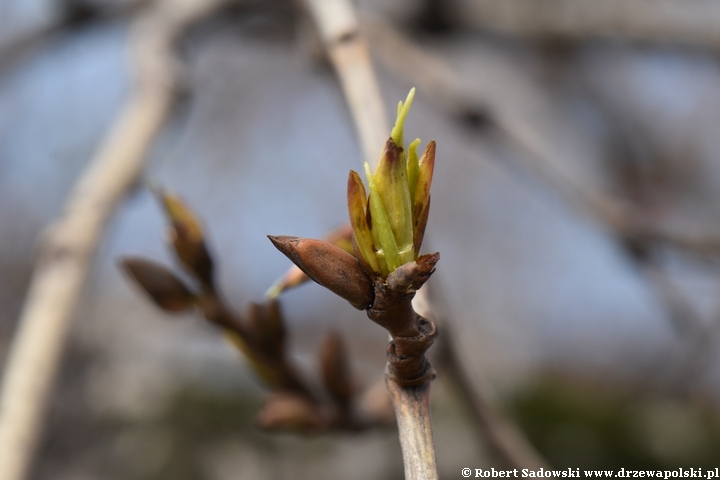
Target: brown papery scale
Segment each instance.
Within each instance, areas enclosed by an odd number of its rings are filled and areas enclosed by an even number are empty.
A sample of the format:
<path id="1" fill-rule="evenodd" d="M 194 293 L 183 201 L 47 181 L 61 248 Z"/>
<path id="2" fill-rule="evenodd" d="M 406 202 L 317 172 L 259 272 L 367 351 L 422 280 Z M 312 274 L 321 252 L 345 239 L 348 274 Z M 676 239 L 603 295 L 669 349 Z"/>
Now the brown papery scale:
<path id="1" fill-rule="evenodd" d="M 367 308 L 373 303 L 373 284 L 356 258 L 340 248 L 327 242 L 319 240 L 285 236 L 268 236 L 274 245 L 314 281 L 347 300 L 356 308 L 362 310 Z"/>

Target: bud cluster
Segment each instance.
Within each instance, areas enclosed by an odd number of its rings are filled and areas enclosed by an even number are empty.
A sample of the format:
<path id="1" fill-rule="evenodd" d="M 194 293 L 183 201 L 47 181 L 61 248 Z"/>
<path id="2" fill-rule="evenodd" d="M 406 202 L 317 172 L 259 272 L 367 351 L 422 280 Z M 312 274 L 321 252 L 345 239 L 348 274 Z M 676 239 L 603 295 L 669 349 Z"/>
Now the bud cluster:
<path id="1" fill-rule="evenodd" d="M 357 429 L 362 426 L 352 408 L 354 393 L 348 359 L 342 339 L 334 332 L 328 334 L 319 351 L 319 370 L 330 404 L 310 390 L 286 357 L 285 323 L 279 302 L 274 298 L 262 303 L 249 303 L 243 315 L 234 314 L 226 305 L 218 291 L 213 276 L 213 259 L 206 246 L 204 232 L 197 218 L 179 198 L 155 186 L 155 191 L 169 222 L 169 242 L 179 264 L 188 275 L 190 283 L 166 267 L 150 260 L 132 257 L 121 260 L 121 267 L 158 307 L 171 314 L 191 311 L 197 307 L 208 321 L 221 327 L 230 343 L 243 353 L 255 373 L 272 391 L 258 415 L 258 424 L 265 429 L 313 432 L 331 428 Z M 346 248 L 351 251 L 350 231 L 347 227 L 347 233 L 339 236 L 345 238 Z M 353 262 L 358 263 L 350 253 L 345 253 Z M 350 291 L 342 294 L 352 296 L 358 292 Z"/>
<path id="2" fill-rule="evenodd" d="M 353 255 L 328 241 L 282 236 L 268 236 L 274 245 L 311 279 L 349 301 L 356 308 L 367 311 L 368 317 L 385 328 L 394 337 L 388 351 L 389 376 L 404 386 L 418 385 L 432 378 L 433 373 L 424 355 L 434 340 L 435 329 L 431 322 L 419 316 L 412 308 L 411 301 L 415 292 L 431 277 L 440 254 L 424 255 L 419 254 L 427 223 L 430 204 L 430 192 L 435 160 L 435 142 L 430 142 L 419 159 L 417 154 L 418 138 L 411 143 L 406 154 L 403 144 L 404 123 L 416 92 L 412 88 L 405 102 L 399 102 L 396 123 L 383 149 L 375 172 L 365 163 L 368 191 L 356 171 L 350 171 L 347 186 L 347 199 L 352 235 Z"/>
<path id="3" fill-rule="evenodd" d="M 347 195 L 348 208 L 356 253 L 367 272 L 385 277 L 399 267 L 418 258 L 428 218 L 430 202 L 430 187 L 433 175 L 435 156 L 435 141 L 428 144 L 422 157 L 418 159 L 417 148 L 421 139 L 413 140 L 406 154 L 403 144 L 404 123 L 416 91 L 412 88 L 405 102 L 399 102 L 397 120 L 390 136 L 385 145 L 374 173 L 366 162 L 365 171 L 369 188 L 369 195 L 360 177 L 355 171 L 351 171 L 348 178 Z"/>
<path id="4" fill-rule="evenodd" d="M 373 173 L 366 163 L 367 189 L 357 173 L 350 171 L 347 188 L 347 197 L 350 225 L 336 231 L 324 241 L 285 236 L 269 236 L 274 245 L 294 263 L 295 267 L 268 291 L 269 300 L 264 303 L 251 303 L 243 315 L 236 315 L 227 306 L 216 286 L 213 259 L 206 246 L 205 236 L 199 220 L 179 198 L 159 188 L 153 188 L 169 221 L 169 240 L 178 262 L 186 274 L 183 278 L 162 265 L 145 259 L 125 258 L 120 265 L 158 307 L 171 314 L 199 309 L 207 320 L 221 327 L 230 341 L 244 354 L 255 372 L 272 391 L 257 418 L 263 428 L 313 432 L 331 428 L 355 430 L 370 426 L 355 410 L 355 390 L 342 338 L 331 332 L 325 337 L 319 352 L 320 374 L 326 395 L 318 395 L 306 385 L 286 355 L 285 326 L 277 295 L 301 283 L 308 277 L 345 299 L 390 333 L 392 341 L 388 348 L 388 378 L 402 387 L 422 385 L 435 376 L 424 355 L 435 338 L 435 325 L 412 310 L 411 299 L 435 270 L 440 254 L 419 255 L 428 217 L 436 144 L 431 141 L 420 158 L 417 154 L 418 139 L 410 144 L 406 153 L 403 143 L 403 126 L 415 93 L 413 88 L 405 101 L 399 103 L 397 120 Z M 375 423 L 382 423 L 388 418 L 382 414 Z"/>

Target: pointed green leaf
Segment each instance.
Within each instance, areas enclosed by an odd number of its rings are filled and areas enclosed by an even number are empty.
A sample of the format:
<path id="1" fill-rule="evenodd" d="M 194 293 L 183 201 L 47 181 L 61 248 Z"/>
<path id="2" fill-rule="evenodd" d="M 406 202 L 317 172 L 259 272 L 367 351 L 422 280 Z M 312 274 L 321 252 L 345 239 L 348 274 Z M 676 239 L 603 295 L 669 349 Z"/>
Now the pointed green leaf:
<path id="1" fill-rule="evenodd" d="M 365 168 L 370 190 L 369 201 L 369 207 L 372 217 L 372 227 L 373 239 L 375 243 L 375 248 L 382 251 L 389 272 L 397 268 L 400 264 L 400 259 L 398 249 L 388 217 L 373 176 L 370 171 L 369 165 L 365 162 Z"/>
<path id="2" fill-rule="evenodd" d="M 393 140 L 389 139 L 386 145 L 373 177 L 375 184 L 389 221 L 397 247 L 400 252 L 411 251 L 413 242 L 412 212 L 407 175 L 407 168 L 401 157 L 402 150 L 395 144 Z"/>
<path id="3" fill-rule="evenodd" d="M 391 133 L 391 137 L 397 146 L 403 147 L 403 133 L 404 123 L 415 95 L 415 88 L 412 88 L 409 93 L 404 103 L 401 102 L 398 110 L 396 122 Z"/>

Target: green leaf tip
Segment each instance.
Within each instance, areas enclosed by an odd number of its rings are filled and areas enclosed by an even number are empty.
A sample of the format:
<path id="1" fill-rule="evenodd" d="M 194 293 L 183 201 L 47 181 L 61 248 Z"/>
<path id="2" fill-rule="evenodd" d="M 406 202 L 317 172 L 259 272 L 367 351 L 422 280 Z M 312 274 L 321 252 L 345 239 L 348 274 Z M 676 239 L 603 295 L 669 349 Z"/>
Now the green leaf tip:
<path id="1" fill-rule="evenodd" d="M 400 102 L 398 106 L 397 118 L 391 133 L 391 137 L 396 144 L 402 148 L 403 146 L 403 129 L 405 120 L 408 114 L 415 95 L 416 89 L 413 87 L 408 94 L 404 103 Z"/>
<path id="2" fill-rule="evenodd" d="M 357 173 L 351 171 L 348 181 L 348 208 L 353 234 L 354 249 L 353 253 L 370 277 L 378 275 L 384 279 L 399 267 L 417 260 L 429 212 L 429 191 L 434 164 L 435 142 L 430 142 L 422 156 L 417 155 L 421 139 L 415 139 L 405 151 L 403 143 L 403 132 L 404 124 L 417 91 L 412 87 L 404 101 L 398 103 L 396 122 L 380 156 L 377 166 L 373 173 L 368 164 L 363 164 L 368 184 L 367 195 L 363 184 Z"/>

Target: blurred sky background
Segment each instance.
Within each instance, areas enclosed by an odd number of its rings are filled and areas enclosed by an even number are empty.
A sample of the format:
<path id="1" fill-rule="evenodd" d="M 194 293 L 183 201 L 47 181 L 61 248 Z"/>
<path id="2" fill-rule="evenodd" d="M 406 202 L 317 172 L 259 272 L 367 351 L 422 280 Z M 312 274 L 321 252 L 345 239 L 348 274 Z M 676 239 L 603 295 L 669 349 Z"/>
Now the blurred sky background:
<path id="1" fill-rule="evenodd" d="M 651 268 L 581 203 L 526 167 L 533 157 L 490 122 L 451 114 L 431 92 L 420 88 L 406 125 L 407 135 L 438 143 L 432 206 L 424 250 L 442 253 L 433 282 L 458 335 L 461 356 L 471 372 L 494 385 L 551 463 L 560 466 L 621 465 L 696 466 L 718 456 L 720 375 L 716 336 L 720 310 L 720 264 L 716 258 L 667 247 L 653 248 Z M 164 221 L 157 203 L 144 186 L 139 184 L 119 209 L 106 232 L 80 306 L 33 479 L 402 478 L 395 432 L 353 437 L 307 439 L 258 433 L 251 424 L 263 392 L 218 333 L 193 315 L 173 319 L 160 313 L 122 277 L 116 262 L 122 255 L 143 255 L 169 264 L 173 260 L 163 242 Z M 186 90 L 152 149 L 144 174 L 180 194 L 204 220 L 226 296 L 236 308 L 259 298 L 290 263 L 267 241 L 266 234 L 320 237 L 346 220 L 345 185 L 348 169 L 361 170 L 361 156 L 348 111 L 332 70 L 322 61 L 300 7 L 274 0 L 225 11 L 193 30 L 181 47 Z M 472 0 L 433 2 L 363 0 L 360 9 L 384 17 L 492 98 L 496 109 L 536 131 L 559 153 L 556 160 L 592 187 L 629 200 L 649 216 L 685 231 L 720 232 L 720 67 L 716 51 L 708 48 L 596 38 L 531 40 L 464 24 L 452 15 Z M 61 212 L 63 201 L 132 89 L 126 49 L 131 13 L 114 15 L 52 31 L 16 49 L 17 41 L 56 22 L 63 6 L 49 0 L 1 0 L 0 5 L 0 360 L 5 358 L 31 272 L 34 242 L 44 226 Z M 319 286 L 307 284 L 283 297 L 294 355 L 310 370 L 322 332 L 331 326 L 346 335 L 358 375 L 368 384 L 382 372 L 386 334 L 357 311 Z M 460 468 L 494 465 L 475 440 L 440 378 L 433 389 L 441 476 L 458 477 Z M 376 61 L 382 91 L 389 113 L 414 84 Z M 677 327 L 666 293 L 647 271 L 660 272 L 700 326 Z M 602 433 L 617 411 L 632 412 L 633 432 L 620 439 Z M 574 385 L 580 390 L 576 418 L 556 404 Z M 607 412 L 602 421 L 588 422 L 586 412 Z M 88 2 L 102 10 L 123 2 Z M 221 411 L 232 419 L 226 421 L 206 413 Z M 628 444 L 622 455 L 613 449 L 620 441 Z"/>

